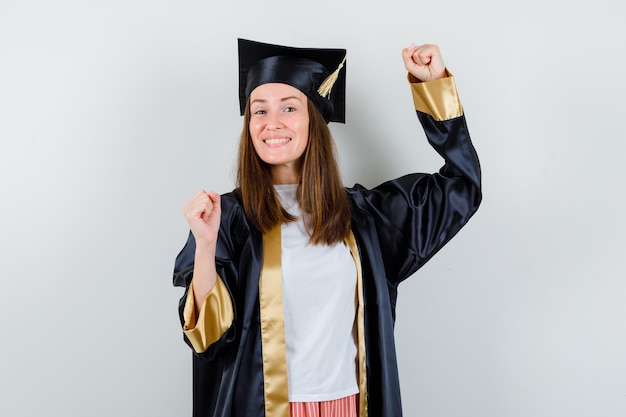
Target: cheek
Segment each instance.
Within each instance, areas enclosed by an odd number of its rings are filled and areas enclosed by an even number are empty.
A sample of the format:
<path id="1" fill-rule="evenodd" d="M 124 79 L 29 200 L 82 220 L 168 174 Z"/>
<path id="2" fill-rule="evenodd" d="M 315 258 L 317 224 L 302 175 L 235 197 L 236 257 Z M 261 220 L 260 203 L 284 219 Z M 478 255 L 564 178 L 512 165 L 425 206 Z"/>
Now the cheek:
<path id="1" fill-rule="evenodd" d="M 249 133 L 254 142 L 258 136 L 258 132 L 259 130 L 257 124 L 251 122 L 249 125 Z"/>
<path id="2" fill-rule="evenodd" d="M 300 135 L 308 140 L 309 132 L 309 120 L 308 116 L 304 117 L 297 123 L 296 128 Z"/>

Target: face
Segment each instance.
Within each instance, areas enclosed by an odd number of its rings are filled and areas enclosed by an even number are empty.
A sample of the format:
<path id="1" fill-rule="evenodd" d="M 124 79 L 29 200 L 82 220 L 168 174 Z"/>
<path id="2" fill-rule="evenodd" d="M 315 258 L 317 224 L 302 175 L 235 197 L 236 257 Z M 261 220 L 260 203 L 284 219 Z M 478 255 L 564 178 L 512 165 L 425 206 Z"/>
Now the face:
<path id="1" fill-rule="evenodd" d="M 276 83 L 268 83 L 255 88 L 250 95 L 250 120 L 249 129 L 254 148 L 261 159 L 272 166 L 272 172 L 277 183 L 296 183 L 298 176 L 298 161 L 305 151 L 308 141 L 309 119 L 306 95 L 299 90 L 286 84 Z"/>

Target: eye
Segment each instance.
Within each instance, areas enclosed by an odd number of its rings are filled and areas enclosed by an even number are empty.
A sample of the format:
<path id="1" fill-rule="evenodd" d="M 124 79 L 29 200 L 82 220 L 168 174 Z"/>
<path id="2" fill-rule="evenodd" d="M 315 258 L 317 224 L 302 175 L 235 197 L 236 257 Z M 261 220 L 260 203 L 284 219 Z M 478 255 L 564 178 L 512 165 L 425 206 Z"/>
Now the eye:
<path id="1" fill-rule="evenodd" d="M 296 108 L 292 106 L 287 106 L 284 111 L 289 113 L 291 112 L 295 112 L 296 110 Z"/>
<path id="2" fill-rule="evenodd" d="M 266 111 L 262 109 L 258 109 L 253 112 L 254 115 L 261 115 L 266 114 Z"/>

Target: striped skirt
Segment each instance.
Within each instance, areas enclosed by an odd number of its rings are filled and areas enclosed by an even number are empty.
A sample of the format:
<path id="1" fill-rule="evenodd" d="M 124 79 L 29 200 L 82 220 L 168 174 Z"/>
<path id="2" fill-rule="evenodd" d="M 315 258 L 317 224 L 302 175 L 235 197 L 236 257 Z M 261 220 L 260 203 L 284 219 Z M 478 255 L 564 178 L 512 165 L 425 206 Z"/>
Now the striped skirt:
<path id="1" fill-rule="evenodd" d="M 355 394 L 350 396 L 330 401 L 314 402 L 290 402 L 290 417 L 358 417 L 359 398 L 359 394 Z"/>

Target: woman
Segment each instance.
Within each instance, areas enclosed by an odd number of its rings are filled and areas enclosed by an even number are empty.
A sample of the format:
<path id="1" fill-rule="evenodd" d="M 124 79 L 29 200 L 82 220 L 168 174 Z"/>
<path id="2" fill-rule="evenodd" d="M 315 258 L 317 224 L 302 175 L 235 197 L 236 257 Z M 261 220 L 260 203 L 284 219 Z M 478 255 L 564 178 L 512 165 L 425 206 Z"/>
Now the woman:
<path id="1" fill-rule="evenodd" d="M 328 121 L 343 121 L 345 97 L 345 51 L 292 48 L 240 40 L 240 102 L 245 119 L 239 149 L 237 189 L 224 195 L 201 190 L 182 208 L 191 230 L 188 241 L 176 260 L 173 284 L 187 288 L 179 306 L 185 340 L 193 349 L 194 416 L 295 416 L 401 416 L 401 403 L 393 334 L 397 285 L 415 272 L 458 232 L 478 208 L 481 198 L 479 162 L 470 139 L 452 76 L 447 71 L 437 45 L 410 46 L 402 51 L 418 117 L 429 141 L 446 162 L 438 174 L 410 174 L 368 190 L 361 186 L 343 188 L 335 159 Z"/>

